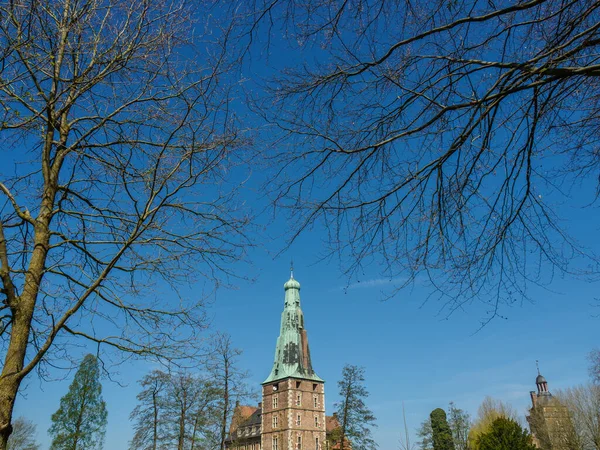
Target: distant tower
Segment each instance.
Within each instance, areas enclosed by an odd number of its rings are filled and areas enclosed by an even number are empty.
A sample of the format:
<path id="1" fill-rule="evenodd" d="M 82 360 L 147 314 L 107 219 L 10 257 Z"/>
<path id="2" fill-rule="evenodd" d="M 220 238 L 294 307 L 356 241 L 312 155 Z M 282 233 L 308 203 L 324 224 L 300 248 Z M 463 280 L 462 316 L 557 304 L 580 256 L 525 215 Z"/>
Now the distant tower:
<path id="1" fill-rule="evenodd" d="M 271 373 L 262 384 L 261 450 L 318 450 L 325 449 L 326 429 L 324 389 L 324 381 L 316 375 L 312 367 L 303 314 L 300 305 L 300 283 L 294 279 L 292 268 L 290 279 L 284 284 L 285 302 L 281 320 L 280 334 L 277 340 L 274 363 Z"/>
<path id="2" fill-rule="evenodd" d="M 544 376 L 541 375 L 538 362 L 536 361 L 537 370 L 538 374 L 536 378 L 537 394 L 534 390 L 530 392 L 532 402 L 532 406 L 527 417 L 535 445 L 544 450 L 570 450 L 577 447 L 575 431 L 573 425 L 568 409 L 560 403 L 557 399 L 553 397 L 548 388 L 548 384 Z"/>

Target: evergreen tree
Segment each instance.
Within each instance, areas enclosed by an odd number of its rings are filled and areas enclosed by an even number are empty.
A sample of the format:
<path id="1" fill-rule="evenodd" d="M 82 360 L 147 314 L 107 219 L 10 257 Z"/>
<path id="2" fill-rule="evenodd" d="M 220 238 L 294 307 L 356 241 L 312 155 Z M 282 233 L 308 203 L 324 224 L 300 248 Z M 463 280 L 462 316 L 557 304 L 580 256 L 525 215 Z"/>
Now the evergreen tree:
<path id="1" fill-rule="evenodd" d="M 107 419 L 106 405 L 101 396 L 102 389 L 99 379 L 99 366 L 96 356 L 88 354 L 83 360 L 70 386 L 67 394 L 61 398 L 59 409 L 52 416 L 52 423 L 49 432 L 53 438 L 50 450 L 90 450 L 102 447 Z"/>
<path id="2" fill-rule="evenodd" d="M 337 416 L 340 423 L 340 450 L 348 450 L 350 447 L 353 450 L 371 450 L 378 447 L 372 437 L 371 428 L 375 426 L 375 418 L 372 412 L 365 404 L 364 399 L 369 395 L 364 385 L 364 368 L 352 365 L 347 365 L 343 367 L 342 378 L 338 383 L 340 393 L 341 401 L 336 404 L 337 412 Z M 349 440 L 351 445 L 347 445 Z"/>
<path id="3" fill-rule="evenodd" d="M 500 417 L 502 417 L 516 421 L 518 416 L 516 410 L 510 405 L 494 399 L 488 396 L 483 401 L 479 407 L 476 419 L 471 425 L 469 432 L 468 442 L 470 450 L 480 450 L 479 445 L 479 437 L 489 431 L 494 420 Z"/>
<path id="4" fill-rule="evenodd" d="M 493 421 L 489 430 L 485 433 L 479 436 L 478 441 L 479 450 L 537 450 L 533 444 L 532 439 L 528 432 L 521 427 L 516 421 L 503 417 L 499 417 Z"/>
<path id="5" fill-rule="evenodd" d="M 431 412 L 430 416 L 431 422 L 433 441 L 433 446 L 434 450 L 453 450 L 455 449 L 451 430 L 447 420 L 445 410 L 438 408 Z"/>

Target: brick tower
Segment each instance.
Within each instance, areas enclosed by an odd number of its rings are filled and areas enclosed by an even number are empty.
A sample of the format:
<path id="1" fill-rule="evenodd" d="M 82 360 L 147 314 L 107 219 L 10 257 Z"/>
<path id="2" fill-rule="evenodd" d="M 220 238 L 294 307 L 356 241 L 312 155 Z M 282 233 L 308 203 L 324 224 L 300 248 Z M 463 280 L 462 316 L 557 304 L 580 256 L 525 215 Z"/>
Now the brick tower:
<path id="1" fill-rule="evenodd" d="M 532 404 L 527 417 L 531 430 L 534 443 L 537 447 L 543 450 L 570 450 L 578 447 L 577 443 L 578 439 L 568 409 L 562 404 L 550 393 L 546 379 L 540 374 L 538 365 L 538 375 L 536 379 L 537 393 L 533 391 L 530 392 Z"/>
<path id="2" fill-rule="evenodd" d="M 261 450 L 320 450 L 325 448 L 326 429 L 324 393 L 324 381 L 316 375 L 312 367 L 303 314 L 300 305 L 300 283 L 293 278 L 293 270 L 290 279 L 284 284 L 285 296 L 285 304 L 281 319 L 281 326 L 276 348 L 273 368 L 268 378 L 262 383 Z"/>

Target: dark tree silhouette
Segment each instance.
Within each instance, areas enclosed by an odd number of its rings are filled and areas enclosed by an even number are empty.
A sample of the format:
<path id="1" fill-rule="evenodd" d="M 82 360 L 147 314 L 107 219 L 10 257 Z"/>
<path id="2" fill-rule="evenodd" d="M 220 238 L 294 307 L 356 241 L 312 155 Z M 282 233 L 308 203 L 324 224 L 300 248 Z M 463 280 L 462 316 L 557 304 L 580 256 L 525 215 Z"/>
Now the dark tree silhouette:
<path id="1" fill-rule="evenodd" d="M 378 447 L 372 437 L 372 427 L 376 426 L 375 422 L 376 418 L 364 402 L 369 394 L 364 384 L 365 380 L 364 375 L 364 368 L 353 365 L 345 365 L 342 372 L 342 378 L 338 382 L 340 401 L 335 405 L 340 426 L 338 440 L 340 450 L 351 448 L 355 450 L 373 450 Z"/>
<path id="2" fill-rule="evenodd" d="M 537 447 L 533 444 L 532 439 L 528 432 L 521 427 L 518 423 L 511 419 L 501 417 L 494 420 L 489 431 L 481 435 L 478 440 L 480 450 L 535 450 Z"/>
<path id="3" fill-rule="evenodd" d="M 452 431 L 448 423 L 445 411 L 441 408 L 437 408 L 431 412 L 430 417 L 432 433 L 433 450 L 455 450 Z"/>

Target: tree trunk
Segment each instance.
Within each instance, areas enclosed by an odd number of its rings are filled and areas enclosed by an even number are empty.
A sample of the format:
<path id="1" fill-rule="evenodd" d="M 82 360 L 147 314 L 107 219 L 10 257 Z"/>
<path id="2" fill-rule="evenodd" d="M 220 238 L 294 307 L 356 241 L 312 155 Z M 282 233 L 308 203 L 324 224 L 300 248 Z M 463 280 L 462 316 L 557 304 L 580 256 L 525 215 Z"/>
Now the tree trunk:
<path id="1" fill-rule="evenodd" d="M 229 405 L 229 369 L 227 359 L 224 366 L 224 395 L 223 414 L 221 426 L 221 435 L 220 450 L 225 450 L 225 442 L 226 436 L 227 420 Z"/>
<path id="2" fill-rule="evenodd" d="M 158 413 L 157 396 L 157 392 L 155 391 L 154 390 L 152 394 L 153 398 L 153 450 L 157 450 L 157 443 L 158 437 L 157 433 L 158 423 Z"/>
<path id="3" fill-rule="evenodd" d="M 26 276 L 22 296 L 8 301 L 13 317 L 13 321 L 10 333 L 10 339 L 4 362 L 4 366 L 0 375 L 0 450 L 6 450 L 8 439 L 12 431 L 11 419 L 17 394 L 24 375 L 23 371 L 34 308 L 45 263 L 48 246 L 48 235 L 47 228 L 42 225 L 36 225 L 36 232 L 35 247 L 32 254 L 32 259 Z"/>
<path id="4" fill-rule="evenodd" d="M 190 450 L 194 450 L 195 448 L 195 444 L 197 431 L 200 418 L 200 412 L 198 412 L 195 418 L 193 430 L 191 438 Z"/>
<path id="5" fill-rule="evenodd" d="M 178 450 L 184 450 L 185 438 L 185 426 L 187 407 L 187 393 L 185 386 L 182 393 L 183 395 L 181 406 L 179 422 Z"/>
<path id="6" fill-rule="evenodd" d="M 52 219 L 54 202 L 57 190 L 57 181 L 61 163 L 57 162 L 52 168 L 48 164 L 43 167 L 45 186 L 41 202 L 39 214 L 35 220 L 30 218 L 34 224 L 34 243 L 29 266 L 25 277 L 22 294 L 18 296 L 7 295 L 7 303 L 10 308 L 13 320 L 10 332 L 10 338 L 0 378 L 0 450 L 6 450 L 8 439 L 12 431 L 11 419 L 17 394 L 22 380 L 26 374 L 23 370 L 31 328 L 32 320 L 40 285 L 44 272 L 49 245 L 49 226 Z M 10 268 L 5 265 L 5 261 L 2 268 L 3 285 L 6 289 L 6 279 L 10 279 Z M 46 147 L 52 145 L 52 129 L 49 125 Z M 43 352 L 39 352 L 39 357 L 43 356 Z"/>
<path id="7" fill-rule="evenodd" d="M 342 420 L 341 429 L 340 450 L 344 450 L 344 446 L 346 437 L 347 422 L 348 414 L 348 403 L 351 393 L 351 386 L 349 386 L 346 395 L 344 406 L 343 416 Z"/>

